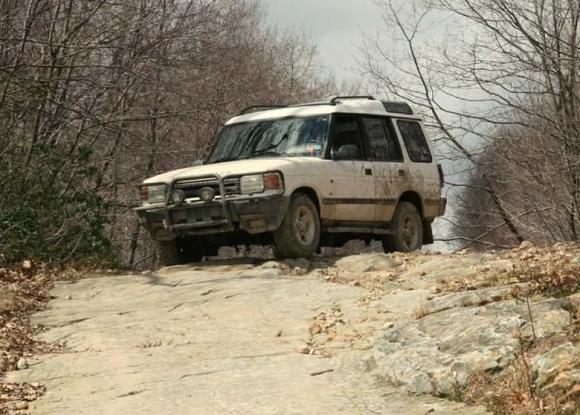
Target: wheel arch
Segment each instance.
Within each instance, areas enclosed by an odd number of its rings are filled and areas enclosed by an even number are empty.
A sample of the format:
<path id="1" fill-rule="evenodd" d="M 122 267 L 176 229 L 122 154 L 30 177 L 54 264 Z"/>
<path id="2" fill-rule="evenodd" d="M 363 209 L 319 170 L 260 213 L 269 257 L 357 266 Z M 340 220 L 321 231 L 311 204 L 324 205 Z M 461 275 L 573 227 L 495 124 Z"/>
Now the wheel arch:
<path id="1" fill-rule="evenodd" d="M 424 214 L 423 203 L 421 196 L 415 191 L 410 190 L 403 193 L 398 199 L 397 206 L 402 202 L 408 202 L 413 204 L 417 209 L 421 217 L 424 218 Z"/>
<path id="2" fill-rule="evenodd" d="M 319 197 L 317 192 L 312 187 L 306 186 L 301 186 L 295 189 L 294 189 L 291 195 L 292 197 L 296 194 L 301 193 L 307 195 L 312 200 L 316 207 L 319 215 L 320 215 L 321 211 L 321 206 Z"/>

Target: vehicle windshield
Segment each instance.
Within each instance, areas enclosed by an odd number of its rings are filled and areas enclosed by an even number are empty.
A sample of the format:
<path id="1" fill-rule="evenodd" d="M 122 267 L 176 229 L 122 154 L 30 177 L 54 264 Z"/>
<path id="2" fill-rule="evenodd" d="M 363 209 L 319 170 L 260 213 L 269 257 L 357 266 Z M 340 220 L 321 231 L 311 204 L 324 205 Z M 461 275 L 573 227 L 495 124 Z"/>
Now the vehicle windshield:
<path id="1" fill-rule="evenodd" d="M 234 124 L 225 126 L 220 134 L 207 163 L 211 163 L 259 157 L 321 157 L 326 143 L 329 120 L 328 115 L 309 117 L 296 117 Z"/>

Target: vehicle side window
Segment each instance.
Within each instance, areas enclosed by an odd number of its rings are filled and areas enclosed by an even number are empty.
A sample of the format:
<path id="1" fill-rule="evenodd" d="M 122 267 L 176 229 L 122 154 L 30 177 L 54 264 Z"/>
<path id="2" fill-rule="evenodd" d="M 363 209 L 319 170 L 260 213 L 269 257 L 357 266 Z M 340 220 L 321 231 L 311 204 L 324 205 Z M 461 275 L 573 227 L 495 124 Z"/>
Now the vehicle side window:
<path id="1" fill-rule="evenodd" d="M 419 123 L 412 121 L 398 120 L 397 125 L 407 149 L 411 161 L 416 162 L 425 162 L 427 163 L 432 162 L 432 157 L 425 136 Z"/>
<path id="2" fill-rule="evenodd" d="M 401 150 L 397 138 L 389 124 L 388 120 L 384 118 L 370 117 L 362 117 L 361 120 L 367 138 L 369 151 L 369 157 L 371 160 L 380 161 L 399 162 L 403 161 Z"/>
<path id="3" fill-rule="evenodd" d="M 331 153 L 336 156 L 340 155 L 339 159 L 358 160 L 362 159 L 363 155 L 361 146 L 358 122 L 356 116 L 339 114 L 335 116 L 333 133 L 332 148 Z"/>

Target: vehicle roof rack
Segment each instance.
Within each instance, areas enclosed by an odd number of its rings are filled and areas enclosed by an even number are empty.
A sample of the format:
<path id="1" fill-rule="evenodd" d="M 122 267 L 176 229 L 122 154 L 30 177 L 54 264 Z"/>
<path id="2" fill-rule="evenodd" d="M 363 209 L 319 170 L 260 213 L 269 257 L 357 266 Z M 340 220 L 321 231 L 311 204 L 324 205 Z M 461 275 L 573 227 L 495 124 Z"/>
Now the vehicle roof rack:
<path id="1" fill-rule="evenodd" d="M 267 109 L 284 108 L 288 106 L 288 105 L 273 104 L 271 105 L 254 105 L 243 109 L 238 115 L 243 115 L 253 110 L 260 109 Z"/>
<path id="2" fill-rule="evenodd" d="M 300 103 L 288 105 L 288 107 L 303 107 L 312 106 L 329 105 L 329 103 L 325 101 L 314 101 L 316 102 Z"/>
<path id="3" fill-rule="evenodd" d="M 336 96 L 330 100 L 330 104 L 332 105 L 336 105 L 339 101 L 343 100 L 352 99 L 362 99 L 375 100 L 375 98 L 371 96 Z"/>
<path id="4" fill-rule="evenodd" d="M 269 105 L 256 105 L 250 106 L 241 111 L 238 115 L 243 115 L 253 110 L 261 110 L 281 108 L 327 105 L 335 105 L 344 100 L 366 99 L 367 100 L 379 101 L 387 112 L 410 115 L 415 115 L 410 105 L 406 102 L 394 101 L 380 101 L 371 96 L 336 96 L 328 102 L 315 102 L 298 104 L 286 105 L 273 104 Z"/>

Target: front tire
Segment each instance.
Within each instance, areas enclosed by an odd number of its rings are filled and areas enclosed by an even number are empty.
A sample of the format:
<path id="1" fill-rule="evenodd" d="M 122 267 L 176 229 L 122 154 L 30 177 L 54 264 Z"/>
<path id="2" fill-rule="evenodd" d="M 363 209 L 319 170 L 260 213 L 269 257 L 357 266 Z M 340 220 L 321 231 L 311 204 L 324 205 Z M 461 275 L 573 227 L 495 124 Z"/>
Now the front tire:
<path id="1" fill-rule="evenodd" d="M 319 249 L 321 231 L 321 227 L 319 215 L 316 207 L 311 199 L 305 194 L 299 193 L 291 197 L 287 212 L 279 228 L 273 232 L 274 246 L 274 250 L 277 257 L 284 258 L 299 258 L 312 256 Z"/>
<path id="2" fill-rule="evenodd" d="M 384 251 L 388 253 L 397 251 L 402 252 L 410 252 L 421 249 L 423 240 L 423 225 L 421 217 L 415 205 L 409 202 L 401 202 L 397 207 L 393 219 L 393 227 L 394 234 L 385 236 L 382 241 Z"/>

